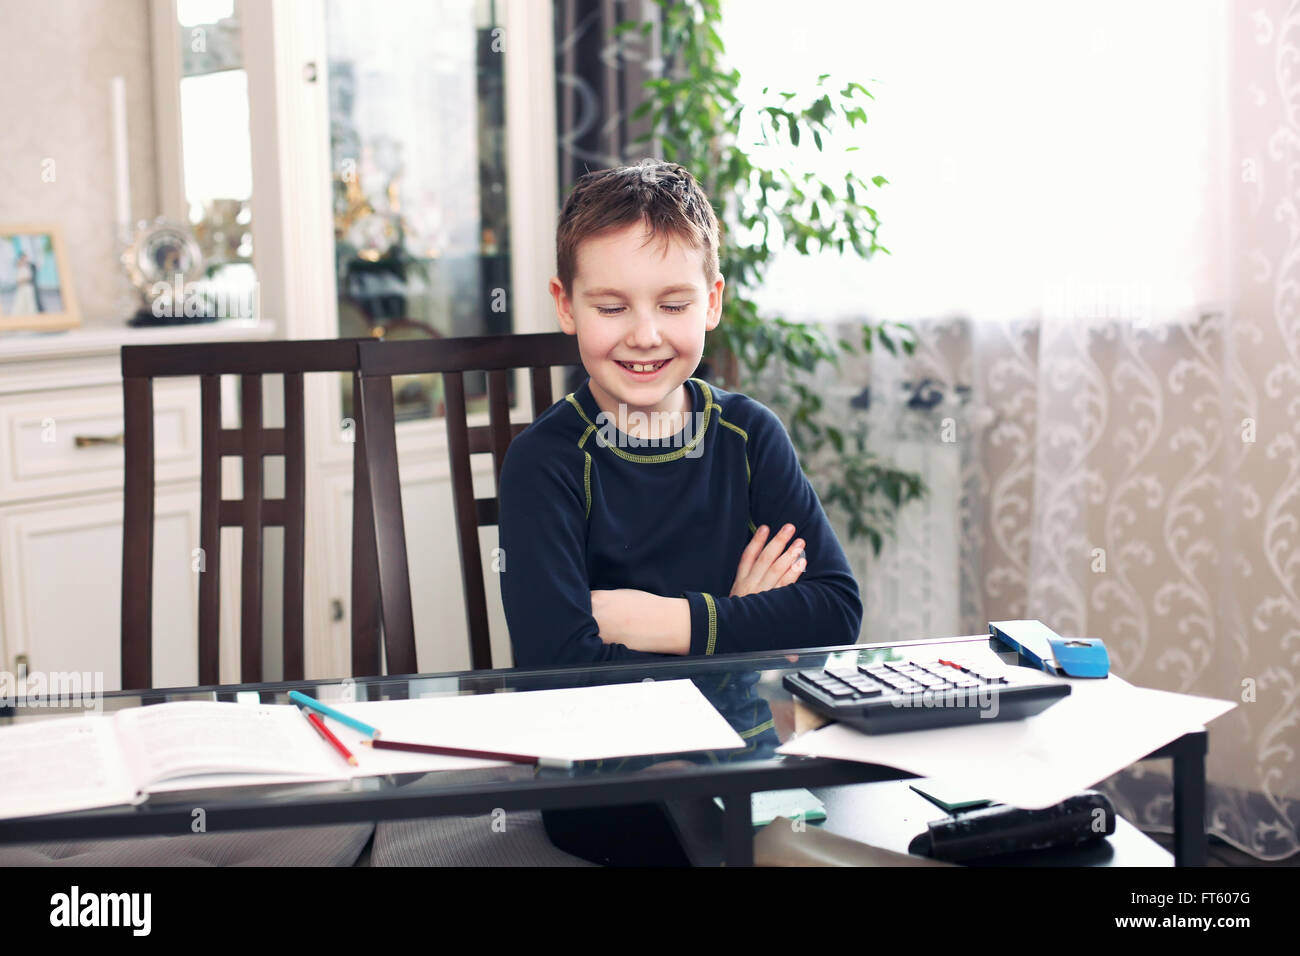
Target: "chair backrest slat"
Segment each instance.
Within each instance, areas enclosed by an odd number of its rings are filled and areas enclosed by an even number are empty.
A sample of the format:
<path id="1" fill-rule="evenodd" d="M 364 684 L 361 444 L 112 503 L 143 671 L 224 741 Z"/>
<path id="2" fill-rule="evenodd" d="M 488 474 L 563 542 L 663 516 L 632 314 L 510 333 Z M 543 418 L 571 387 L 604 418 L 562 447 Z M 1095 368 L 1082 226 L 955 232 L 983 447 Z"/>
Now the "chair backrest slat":
<path id="1" fill-rule="evenodd" d="M 199 684 L 219 684 L 219 635 L 222 513 L 222 442 L 220 396 L 220 375 L 206 374 L 200 378 L 201 409 L 200 545 L 199 606 Z"/>
<path id="2" fill-rule="evenodd" d="M 499 520 L 499 499 L 494 497 L 486 499 L 474 499 L 477 523 L 480 527 L 496 525 Z"/>
<path id="3" fill-rule="evenodd" d="M 380 598 L 375 607 L 404 607 L 405 613 L 381 617 L 388 674 L 408 674 L 417 672 L 412 613 L 397 455 L 394 402 L 391 381 L 384 378 L 362 378 L 359 389 L 361 418 L 376 429 L 372 433 L 364 423 L 358 430 L 364 437 L 365 467 L 359 477 L 367 486 L 368 512 L 372 517 L 373 540 L 381 546 L 375 548 Z M 385 542 L 400 542 L 401 546 L 382 547 Z"/>
<path id="4" fill-rule="evenodd" d="M 487 378 L 489 397 L 490 432 L 492 437 L 492 446 L 494 481 L 499 483 L 501 469 L 508 446 L 512 439 L 509 416 L 508 378 L 511 373 L 505 370 L 492 370 L 487 373 Z"/>
<path id="5" fill-rule="evenodd" d="M 530 368 L 530 375 L 533 417 L 535 419 L 553 403 L 550 367 L 535 367 Z"/>
<path id="6" fill-rule="evenodd" d="M 491 425 L 478 425 L 467 427 L 469 454 L 493 453 L 495 449 L 495 439 L 493 430 Z M 512 423 L 510 427 L 510 440 L 516 437 L 526 429 L 530 423 Z"/>
<path id="7" fill-rule="evenodd" d="M 449 465 L 452 481 L 458 543 L 462 564 L 462 581 L 468 619 L 471 663 L 473 669 L 491 668 L 490 634 L 486 625 L 487 615 L 486 595 L 481 573 L 482 563 L 478 536 L 467 428 L 467 414 L 463 373 L 446 371 L 443 375 L 448 443 Z"/>
<path id="8" fill-rule="evenodd" d="M 283 624 L 282 672 L 284 680 L 301 680 L 305 678 L 304 632 L 306 466 L 304 391 L 303 373 L 290 371 L 283 376 L 285 422 L 280 453 L 284 456 L 283 540 L 284 558 L 282 590 Z"/>
<path id="9" fill-rule="evenodd" d="M 122 643 L 121 678 L 123 688 L 152 687 L 152 597 L 154 498 L 154 425 L 152 379 L 127 377 L 124 381 L 124 456 L 125 462 L 122 599 L 121 603 Z"/>
<path id="10" fill-rule="evenodd" d="M 379 578 L 376 555 L 375 522 L 373 518 L 371 487 L 364 429 L 355 423 L 350 433 L 354 442 L 353 465 L 352 553 L 353 569 L 351 587 L 352 619 L 352 669 L 354 674 L 381 674 Z M 358 368 L 353 375 L 354 406 L 362 395 L 362 382 Z M 356 415 L 358 423 L 363 416 L 358 408 Z"/>
<path id="11" fill-rule="evenodd" d="M 245 681 L 258 682 L 262 681 L 262 613 L 263 493 L 264 487 L 261 437 L 262 417 L 262 382 L 260 374 L 241 375 L 242 481 L 241 641 L 241 678 Z"/>
<path id="12" fill-rule="evenodd" d="M 262 450 L 263 455 L 285 455 L 285 430 L 277 428 L 262 428 L 260 433 Z M 243 434 L 241 429 L 220 429 L 220 448 L 222 456 L 231 457 L 240 457 L 243 453 Z M 286 392 L 286 403 L 288 397 Z"/>

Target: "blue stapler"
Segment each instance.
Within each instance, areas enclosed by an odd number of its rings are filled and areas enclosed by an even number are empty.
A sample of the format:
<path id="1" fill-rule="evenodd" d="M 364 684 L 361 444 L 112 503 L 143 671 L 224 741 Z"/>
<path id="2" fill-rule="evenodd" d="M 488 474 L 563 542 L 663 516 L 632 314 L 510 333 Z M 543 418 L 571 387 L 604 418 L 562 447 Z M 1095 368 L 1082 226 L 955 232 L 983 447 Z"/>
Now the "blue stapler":
<path id="1" fill-rule="evenodd" d="M 1104 644 L 1100 639 L 1082 638 L 1063 638 L 1038 620 L 990 622 L 990 635 L 1018 653 L 1026 664 L 1059 676 L 1101 678 L 1108 676 L 1109 660 Z"/>

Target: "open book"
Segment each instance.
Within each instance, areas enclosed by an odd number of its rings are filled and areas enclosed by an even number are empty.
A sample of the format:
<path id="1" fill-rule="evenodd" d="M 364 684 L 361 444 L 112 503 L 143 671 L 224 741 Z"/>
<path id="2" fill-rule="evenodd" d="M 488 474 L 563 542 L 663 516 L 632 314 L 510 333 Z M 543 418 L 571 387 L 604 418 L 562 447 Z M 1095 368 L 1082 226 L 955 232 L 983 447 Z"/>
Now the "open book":
<path id="1" fill-rule="evenodd" d="M 361 734 L 326 718 L 326 723 L 359 761 L 352 767 L 312 728 L 297 706 L 188 701 L 131 708 L 114 714 L 37 720 L 0 729 L 0 819 L 142 803 L 151 796 L 254 786 L 328 783 L 378 775 L 509 766 L 509 762 L 384 750 L 360 746 Z M 377 727 L 388 739 L 536 754 L 579 760 L 662 753 L 743 748 L 745 743 L 688 679 L 487 695 L 445 696 L 426 699 L 331 704 Z"/>

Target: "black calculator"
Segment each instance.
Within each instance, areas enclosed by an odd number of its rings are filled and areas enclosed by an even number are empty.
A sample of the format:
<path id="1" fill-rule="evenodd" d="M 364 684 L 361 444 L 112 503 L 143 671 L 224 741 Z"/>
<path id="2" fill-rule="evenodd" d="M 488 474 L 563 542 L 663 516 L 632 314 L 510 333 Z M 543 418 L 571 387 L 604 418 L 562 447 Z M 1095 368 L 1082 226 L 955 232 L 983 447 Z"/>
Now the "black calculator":
<path id="1" fill-rule="evenodd" d="M 821 670 L 804 670 L 783 675 L 783 686 L 820 715 L 870 734 L 935 728 L 988 721 L 1022 719 L 1042 711 L 1070 694 L 1070 685 L 1031 670 L 989 661 L 976 662 L 941 658 L 935 661 L 899 660 L 861 664 L 831 663 Z"/>

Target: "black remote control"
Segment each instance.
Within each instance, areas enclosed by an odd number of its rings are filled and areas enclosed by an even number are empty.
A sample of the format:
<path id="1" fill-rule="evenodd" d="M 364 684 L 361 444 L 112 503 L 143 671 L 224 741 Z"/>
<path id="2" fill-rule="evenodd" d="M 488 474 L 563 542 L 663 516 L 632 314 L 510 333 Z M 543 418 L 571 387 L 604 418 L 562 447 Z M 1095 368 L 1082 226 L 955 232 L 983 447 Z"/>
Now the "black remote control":
<path id="1" fill-rule="evenodd" d="M 1019 851 L 1076 845 L 1105 837 L 1115 832 L 1115 810 L 1105 794 L 1089 790 L 1073 796 L 1054 806 L 1037 810 L 1028 810 L 1000 804 L 965 812 L 953 817 L 930 822 L 926 833 L 919 834 L 911 843 L 908 852 L 950 862 L 990 857 Z"/>

